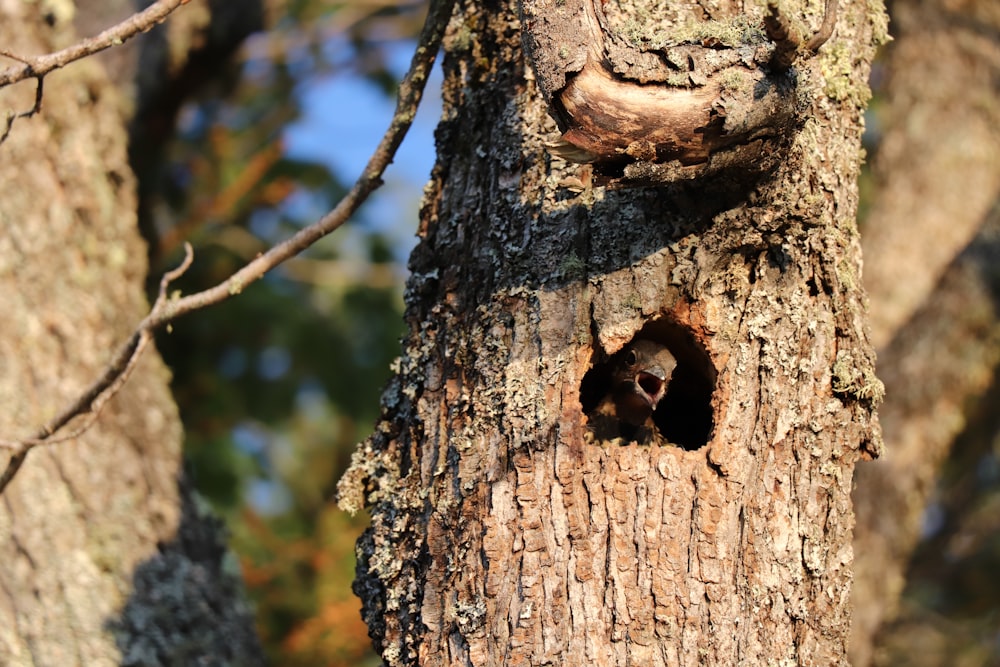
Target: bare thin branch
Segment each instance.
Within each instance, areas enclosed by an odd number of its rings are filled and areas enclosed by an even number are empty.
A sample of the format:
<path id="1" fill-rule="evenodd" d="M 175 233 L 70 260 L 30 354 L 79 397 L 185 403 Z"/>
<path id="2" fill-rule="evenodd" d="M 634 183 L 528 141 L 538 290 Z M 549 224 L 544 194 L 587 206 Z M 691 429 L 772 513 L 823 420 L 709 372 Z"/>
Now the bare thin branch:
<path id="1" fill-rule="evenodd" d="M 30 438 L 1 445 L 16 450 L 0 479 L 0 495 L 4 491 L 23 463 L 29 451 L 36 446 L 53 442 L 52 436 L 77 415 L 96 412 L 120 389 L 153 331 L 180 316 L 222 301 L 240 292 L 271 269 L 307 248 L 342 225 L 382 183 L 382 175 L 392 160 L 412 122 L 456 0 L 433 0 L 409 70 L 400 85 L 395 113 L 386 132 L 355 185 L 333 210 L 319 220 L 250 262 L 219 285 L 182 298 L 172 299 L 167 294 L 168 285 L 190 266 L 193 256 L 190 245 L 185 244 L 186 254 L 184 262 L 161 279 L 158 297 L 152 309 L 116 353 L 102 375 L 62 412 Z"/>
<path id="2" fill-rule="evenodd" d="M 412 122 L 454 4 L 454 0 L 436 0 L 432 3 L 409 70 L 400 85 L 396 109 L 389 127 L 361 175 L 352 188 L 336 207 L 317 222 L 303 229 L 287 240 L 275 246 L 215 287 L 174 301 L 157 317 L 152 313 L 147 318 L 148 326 L 157 327 L 170 320 L 187 313 L 221 301 L 240 292 L 248 285 L 282 262 L 299 253 L 342 225 L 371 193 L 382 184 L 382 175 L 394 156 Z"/>
<path id="3" fill-rule="evenodd" d="M 815 52 L 831 37 L 837 21 L 839 6 L 839 0 L 826 0 L 824 11 L 824 18 L 821 27 L 806 45 L 806 49 Z"/>
<path id="4" fill-rule="evenodd" d="M 36 92 L 33 107 L 27 111 L 19 113 L 11 113 L 7 116 L 5 126 L 3 131 L 0 135 L 0 144 L 2 144 L 8 137 L 15 121 L 21 118 L 29 118 L 41 111 L 43 95 L 43 90 L 44 78 L 39 76 L 36 80 Z"/>
<path id="5" fill-rule="evenodd" d="M 106 49 L 123 43 L 140 32 L 145 32 L 161 22 L 180 5 L 187 4 L 188 0 L 158 0 L 144 10 L 93 37 L 54 53 L 40 56 L 31 56 L 15 55 L 7 51 L 1 51 L 0 55 L 19 61 L 22 65 L 0 70 L 0 88 L 30 78 L 40 79 L 52 71 L 70 63 Z"/>
<path id="6" fill-rule="evenodd" d="M 147 344 L 151 340 L 153 329 L 140 326 L 119 349 L 101 376 L 96 380 L 79 396 L 33 436 L 19 441 L 0 440 L 0 448 L 13 450 L 13 454 L 0 480 L 0 494 L 4 490 L 22 465 L 30 449 L 41 444 L 56 444 L 77 438 L 93 425 L 104 406 L 121 388 L 130 376 Z M 161 280 L 158 296 L 151 310 L 152 315 L 166 306 L 168 285 L 185 273 L 193 262 L 193 250 L 190 244 L 185 244 L 185 258 L 178 267 L 166 273 Z M 83 423 L 69 434 L 57 438 L 52 436 L 82 413 L 87 415 Z"/>
<path id="7" fill-rule="evenodd" d="M 764 27 L 769 39 L 775 44 L 775 49 L 771 57 L 769 65 L 775 71 L 787 71 L 802 49 L 815 54 L 822 45 L 831 37 L 836 24 L 840 0 L 826 0 L 822 25 L 803 47 L 800 38 L 788 18 L 782 13 L 780 3 L 776 0 L 770 0 L 768 4 L 768 13 L 764 19 Z"/>
<path id="8" fill-rule="evenodd" d="M 0 70 L 0 88 L 31 78 L 36 79 L 36 93 L 33 107 L 27 111 L 9 114 L 5 120 L 3 129 L 0 133 L 0 145 L 7 139 L 16 120 L 23 118 L 29 118 L 41 111 L 42 104 L 44 77 L 50 72 L 74 61 L 122 43 L 136 34 L 150 30 L 153 26 L 161 22 L 180 5 L 185 4 L 190 0 L 159 0 L 145 10 L 106 30 L 96 36 L 54 53 L 41 56 L 22 56 L 6 50 L 0 50 L 0 56 L 17 61 L 22 65 Z"/>
<path id="9" fill-rule="evenodd" d="M 78 413 L 70 416 L 69 419 L 81 414 L 85 414 L 85 418 L 82 423 L 66 435 L 35 438 L 18 441 L 0 440 L 0 448 L 14 450 L 16 456 L 35 446 L 56 444 L 76 439 L 89 429 L 96 421 L 105 405 L 121 388 L 131 375 L 147 344 L 152 338 L 151 332 L 147 331 L 141 333 L 138 341 L 120 374 L 112 380 L 111 384 L 100 393 L 89 406 L 84 405 Z M 0 480 L 0 490 L 6 484 L 7 472 Z M 70 410 L 64 410 L 63 415 L 67 414 Z"/>

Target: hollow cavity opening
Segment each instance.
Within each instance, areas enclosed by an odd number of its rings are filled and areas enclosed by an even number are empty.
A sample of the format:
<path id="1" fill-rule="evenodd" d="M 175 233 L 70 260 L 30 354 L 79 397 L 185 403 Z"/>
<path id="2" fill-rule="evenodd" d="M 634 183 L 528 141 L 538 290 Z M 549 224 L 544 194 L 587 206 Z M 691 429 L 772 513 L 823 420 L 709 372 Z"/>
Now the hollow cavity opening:
<path id="1" fill-rule="evenodd" d="M 628 443 L 672 445 L 693 451 L 707 444 L 715 424 L 712 402 L 717 373 L 706 351 L 689 329 L 668 319 L 660 319 L 644 326 L 626 346 L 612 356 L 599 349 L 595 351 L 593 365 L 583 378 L 580 390 L 580 401 L 595 439 Z"/>

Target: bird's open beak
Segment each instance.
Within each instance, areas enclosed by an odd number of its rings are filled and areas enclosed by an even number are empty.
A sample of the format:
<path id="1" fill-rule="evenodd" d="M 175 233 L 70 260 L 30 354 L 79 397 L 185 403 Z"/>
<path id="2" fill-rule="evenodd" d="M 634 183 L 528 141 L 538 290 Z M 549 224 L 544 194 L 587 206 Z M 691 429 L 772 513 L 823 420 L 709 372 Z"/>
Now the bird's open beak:
<path id="1" fill-rule="evenodd" d="M 666 375 L 662 369 L 658 367 L 652 367 L 639 372 L 636 376 L 634 381 L 638 393 L 649 405 L 653 410 L 665 394 L 666 381 Z"/>

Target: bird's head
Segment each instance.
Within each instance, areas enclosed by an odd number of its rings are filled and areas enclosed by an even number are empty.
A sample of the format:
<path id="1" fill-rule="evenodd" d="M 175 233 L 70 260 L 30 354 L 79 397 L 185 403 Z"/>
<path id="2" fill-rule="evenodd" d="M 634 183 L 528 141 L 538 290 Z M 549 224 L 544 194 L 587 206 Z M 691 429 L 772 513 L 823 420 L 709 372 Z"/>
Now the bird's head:
<path id="1" fill-rule="evenodd" d="M 618 418 L 633 425 L 640 425 L 646 422 L 664 396 L 672 373 L 676 367 L 676 359 L 664 345 L 648 340 L 640 340 L 631 344 L 619 353 L 613 369 L 612 390 Z"/>

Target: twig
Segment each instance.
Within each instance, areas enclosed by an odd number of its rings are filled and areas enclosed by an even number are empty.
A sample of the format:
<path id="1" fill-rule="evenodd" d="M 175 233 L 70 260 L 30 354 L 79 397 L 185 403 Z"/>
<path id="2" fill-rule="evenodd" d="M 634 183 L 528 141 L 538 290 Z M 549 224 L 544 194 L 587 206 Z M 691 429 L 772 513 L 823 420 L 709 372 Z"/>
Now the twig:
<path id="1" fill-rule="evenodd" d="M 117 351 L 102 375 L 62 412 L 30 438 L 20 441 L 2 443 L 6 448 L 16 450 L 0 479 L 0 495 L 5 490 L 23 463 L 29 451 L 36 446 L 53 442 L 52 436 L 73 418 L 86 412 L 96 412 L 122 386 L 153 331 L 180 316 L 222 301 L 238 293 L 279 264 L 302 251 L 343 224 L 382 183 L 382 175 L 394 156 L 411 124 L 442 40 L 445 29 L 456 0 L 432 0 L 409 70 L 400 85 L 395 113 L 385 134 L 354 186 L 332 211 L 319 220 L 250 262 L 226 280 L 212 288 L 181 298 L 167 298 L 167 289 L 170 283 L 187 269 L 192 259 L 192 251 L 187 243 L 185 261 L 176 269 L 164 275 L 156 302 L 150 312 L 139 324 L 129 338 Z"/>
<path id="2" fill-rule="evenodd" d="M 775 45 L 769 64 L 772 69 L 779 72 L 788 71 L 802 47 L 801 41 L 788 18 L 781 13 L 781 9 L 777 0 L 771 0 L 768 5 L 768 13 L 764 19 L 765 32 Z M 805 45 L 804 49 L 814 54 L 831 36 L 836 24 L 840 0 L 826 0 L 824 7 L 824 17 L 820 28 Z"/>
<path id="3" fill-rule="evenodd" d="M 4 142 L 9 135 L 14 122 L 18 119 L 31 117 L 41 110 L 42 94 L 44 77 L 51 72 L 75 61 L 114 46 L 120 45 L 140 32 L 146 32 L 163 20 L 180 5 L 187 4 L 188 0 L 159 0 L 147 8 L 99 34 L 57 52 L 40 56 L 24 56 L 15 54 L 7 50 L 0 50 L 0 56 L 18 61 L 22 65 L 9 67 L 0 71 L 0 88 L 31 78 L 37 79 L 36 94 L 34 106 L 28 111 L 8 115 L 3 132 L 0 135 L 0 145 Z"/>
<path id="4" fill-rule="evenodd" d="M 29 452 L 33 447 L 43 444 L 54 444 L 78 437 L 92 425 L 106 403 L 117 393 L 127 380 L 152 336 L 152 329 L 139 326 L 120 348 L 101 376 L 96 380 L 79 396 L 31 437 L 17 442 L 0 441 L 0 447 L 15 450 L 0 480 L 0 494 L 5 489 L 21 467 Z M 175 269 L 165 274 L 161 280 L 159 294 L 151 310 L 151 315 L 163 309 L 167 303 L 167 288 L 171 282 L 182 275 L 192 265 L 193 251 L 189 243 L 185 245 L 185 260 Z M 89 412 L 88 419 L 68 436 L 57 438 L 51 437 L 77 416 Z"/>
<path id="5" fill-rule="evenodd" d="M 837 21 L 839 5 L 839 0 L 826 0 L 824 10 L 824 17 L 823 22 L 820 28 L 806 45 L 806 48 L 814 53 L 831 37 Z"/>
<path id="6" fill-rule="evenodd" d="M 36 80 L 36 92 L 33 107 L 27 111 L 19 113 L 10 112 L 6 119 L 5 127 L 0 137 L 0 145 L 6 140 L 16 120 L 22 118 L 29 118 L 41 111 L 43 92 L 44 77 L 38 77 Z M 4 53 L 1 55 L 8 55 Z"/>
<path id="7" fill-rule="evenodd" d="M 188 0 L 158 0 L 147 8 L 97 35 L 54 53 L 34 57 L 16 56 L 6 51 L 1 52 L 4 56 L 20 61 L 23 66 L 14 66 L 0 71 L 0 88 L 30 78 L 41 77 L 72 62 L 114 46 L 120 45 L 140 32 L 146 32 L 163 20 L 180 5 L 187 4 Z"/>

